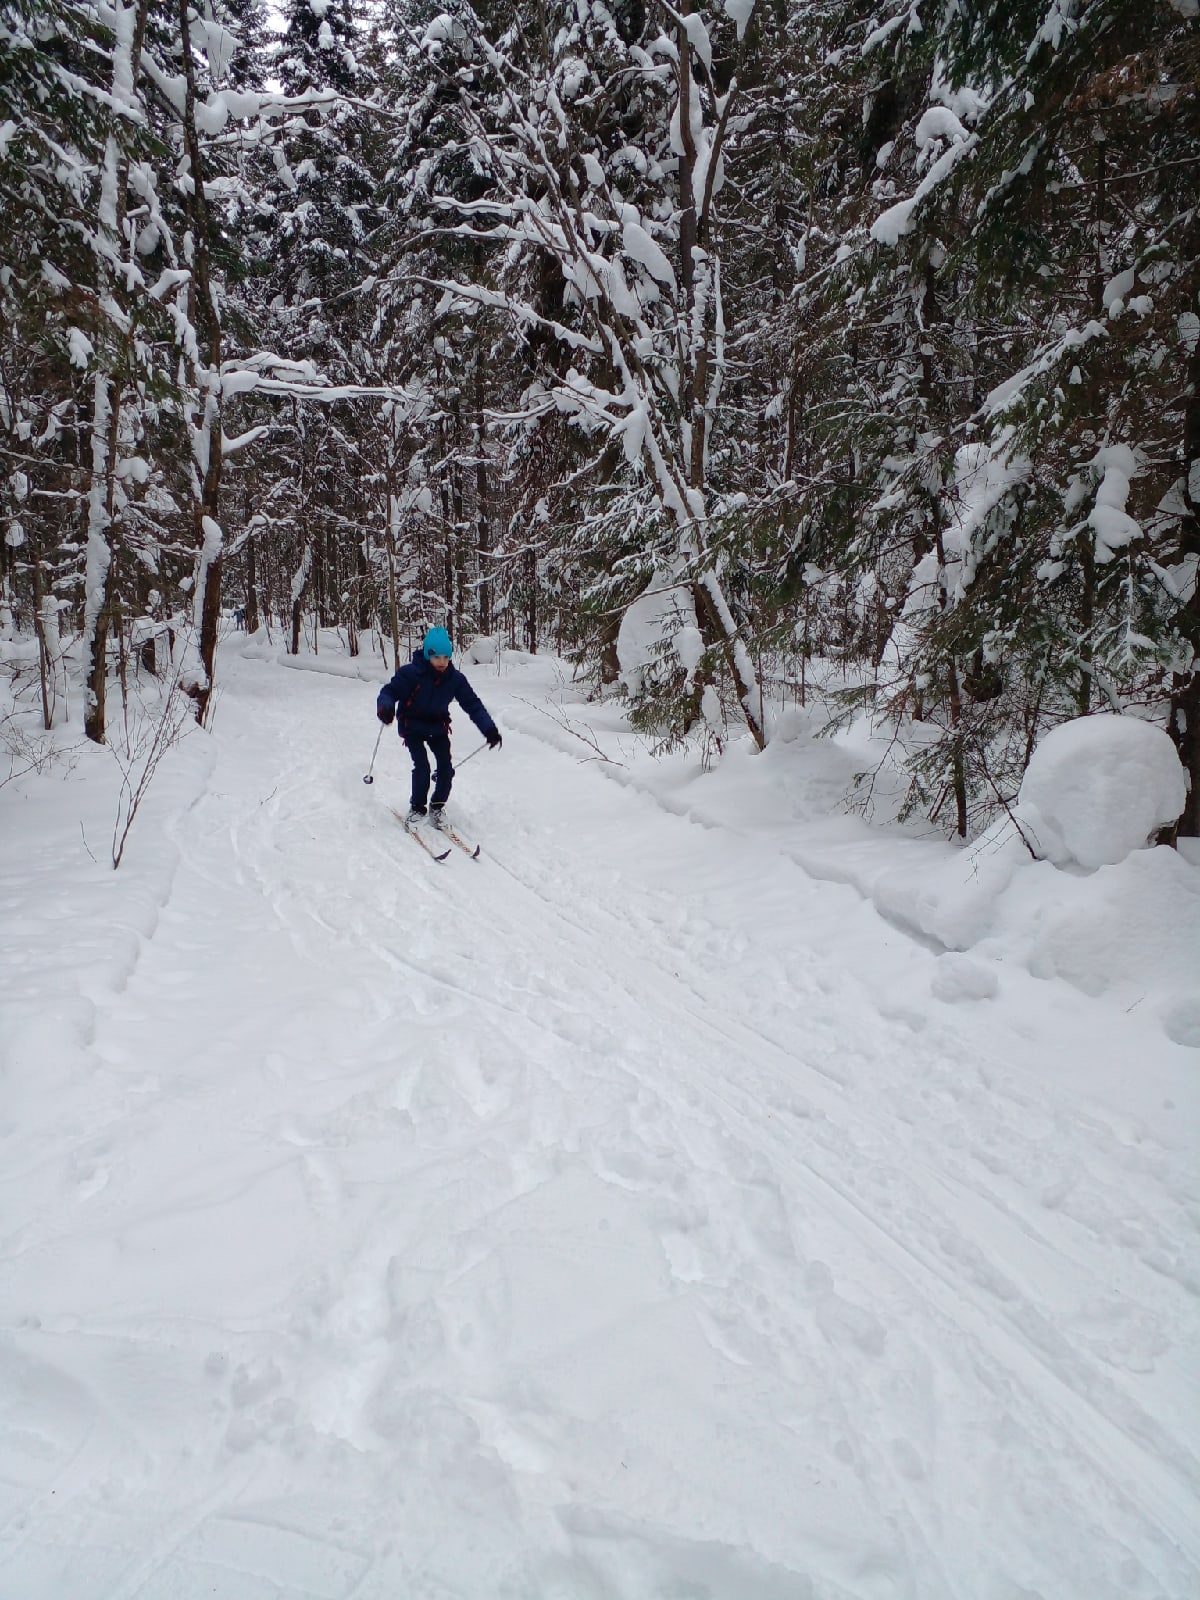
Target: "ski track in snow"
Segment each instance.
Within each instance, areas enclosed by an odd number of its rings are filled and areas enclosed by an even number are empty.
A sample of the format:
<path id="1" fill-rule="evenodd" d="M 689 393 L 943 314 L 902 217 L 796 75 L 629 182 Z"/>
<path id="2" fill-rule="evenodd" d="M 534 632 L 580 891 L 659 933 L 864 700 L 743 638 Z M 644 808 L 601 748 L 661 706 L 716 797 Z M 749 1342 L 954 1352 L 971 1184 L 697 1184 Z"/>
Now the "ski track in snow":
<path id="1" fill-rule="evenodd" d="M 136 832 L 119 879 L 130 926 L 108 926 L 99 875 L 56 909 L 44 890 L 48 860 L 3 852 L 0 884 L 13 926 L 37 929 L 16 993 L 53 998 L 24 1012 L 8 1064 L 0 1222 L 0 1600 L 409 1600 L 1184 1600 L 1200 1591 L 1200 1465 L 1196 1453 L 1200 1200 L 1190 1152 L 1055 1081 L 1075 1013 L 1030 1038 L 1013 1011 L 942 1006 L 928 998 L 934 960 L 841 884 L 814 880 L 771 837 L 694 824 L 570 757 L 523 700 L 539 679 L 470 674 L 506 729 L 505 749 L 464 769 L 453 799 L 462 830 L 485 854 L 434 865 L 406 838 L 388 808 L 406 800 L 406 762 L 385 733 L 372 790 L 360 782 L 372 735 L 370 685 L 233 658 L 212 741 L 161 799 L 167 839 Z"/>

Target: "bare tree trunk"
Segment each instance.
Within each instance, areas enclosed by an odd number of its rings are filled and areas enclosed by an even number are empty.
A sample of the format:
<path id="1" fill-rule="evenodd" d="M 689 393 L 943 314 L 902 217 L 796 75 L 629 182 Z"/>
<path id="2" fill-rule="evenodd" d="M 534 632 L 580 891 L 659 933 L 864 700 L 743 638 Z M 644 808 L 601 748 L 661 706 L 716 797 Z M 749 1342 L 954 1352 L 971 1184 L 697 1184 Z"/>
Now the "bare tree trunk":
<path id="1" fill-rule="evenodd" d="M 1184 608 L 1180 627 L 1193 652 L 1191 669 L 1174 675 L 1167 727 L 1189 779 L 1189 790 L 1185 808 L 1173 832 L 1173 837 L 1200 837 L 1200 592 L 1195 592 Z M 1200 344 L 1188 360 L 1188 397 L 1184 411 L 1183 476 L 1187 515 L 1182 519 L 1180 556 L 1200 557 Z"/>
<path id="2" fill-rule="evenodd" d="M 122 385 L 119 375 L 132 344 L 128 332 L 122 340 L 114 371 L 98 364 L 93 385 L 92 479 L 89 496 L 84 633 L 85 735 L 95 743 L 105 742 L 107 645 L 115 580 L 112 537 Z M 107 137 L 102 169 L 97 230 L 109 249 L 97 254 L 97 300 L 120 299 L 121 289 L 111 261 L 122 253 L 129 163 L 121 155 L 115 129 Z M 112 116 L 136 110 L 136 88 L 149 0 L 138 0 L 132 5 L 113 0 L 113 45 Z"/>
<path id="3" fill-rule="evenodd" d="M 615 611 L 603 619 L 600 644 L 600 672 L 602 685 L 610 685 L 616 683 L 620 676 L 620 664 L 617 647 L 621 618 L 619 613 Z"/>
<path id="4" fill-rule="evenodd" d="M 478 611 L 480 632 L 489 636 L 492 629 L 492 597 L 490 567 L 491 543 L 491 532 L 488 514 L 489 494 L 485 444 L 481 363 L 477 360 L 475 372 L 475 403 L 474 438 L 476 457 L 476 546 L 478 566 Z"/>
<path id="5" fill-rule="evenodd" d="M 1093 675 L 1090 669 L 1094 653 L 1092 635 L 1095 612 L 1096 584 L 1096 566 L 1094 549 L 1085 537 L 1079 541 L 1081 571 L 1083 582 L 1080 619 L 1081 625 L 1079 655 L 1081 664 L 1076 694 L 1077 714 L 1085 717 L 1090 711 Z"/>
<path id="6" fill-rule="evenodd" d="M 1093 315 L 1102 319 L 1105 314 L 1103 291 L 1108 274 L 1108 252 L 1106 247 L 1104 230 L 1107 211 L 1106 139 L 1102 127 L 1096 127 L 1093 136 L 1093 146 L 1096 158 L 1094 204 L 1095 251 L 1091 283 L 1091 296 Z"/>
<path id="7" fill-rule="evenodd" d="M 956 831 L 963 840 L 967 837 L 968 825 L 966 770 L 962 726 L 962 705 L 960 676 L 955 655 L 951 651 L 947 663 L 948 698 L 952 736 L 951 760 L 952 766 L 952 782 L 956 805 Z M 939 605 L 943 613 L 948 609 L 948 602 L 944 580 L 946 562 L 939 503 L 935 499 L 933 503 L 934 535 L 938 566 L 939 590 Z"/>
<path id="8" fill-rule="evenodd" d="M 682 151 L 678 166 L 680 201 L 680 271 L 684 316 L 682 339 L 684 352 L 679 405 L 683 431 L 681 450 L 686 490 L 679 494 L 676 514 L 684 557 L 704 569 L 692 589 L 697 620 L 710 641 L 718 644 L 735 687 L 748 726 L 759 750 L 765 747 L 766 735 L 762 713 L 762 688 L 716 573 L 703 550 L 703 510 L 706 497 L 710 343 L 710 316 L 715 316 L 716 339 L 720 340 L 720 264 L 708 252 L 714 179 L 725 125 L 716 131 L 708 156 L 704 191 L 696 192 L 698 157 L 690 116 L 694 46 L 683 22 L 676 31 L 679 51 L 678 127 Z M 691 0 L 680 0 L 679 13 L 684 20 L 693 9 Z M 733 101 L 732 80 L 723 116 Z M 703 312 L 697 308 L 702 295 Z"/>
<path id="9" fill-rule="evenodd" d="M 306 537 L 300 568 L 294 576 L 292 582 L 291 627 L 290 653 L 294 656 L 298 655 L 302 632 L 304 601 L 309 589 L 312 569 L 313 551 L 311 540 Z"/>
<path id="10" fill-rule="evenodd" d="M 245 625 L 248 635 L 256 632 L 260 623 L 257 571 L 256 547 L 254 535 L 252 533 L 247 539 L 245 547 Z"/>
<path id="11" fill-rule="evenodd" d="M 87 738 L 102 745 L 106 738 L 107 648 L 115 580 L 115 553 L 111 534 L 115 499 L 115 460 L 119 436 L 119 391 L 105 372 L 97 372 L 94 382 L 92 444 L 93 480 L 89 497 L 87 566 L 84 639 L 85 662 L 85 693 L 84 730 Z"/>
<path id="12" fill-rule="evenodd" d="M 443 539 L 442 562 L 442 584 L 446 619 L 448 623 L 453 613 L 454 601 L 453 528 L 448 476 L 449 468 L 445 463 L 443 451 L 443 466 L 440 487 Z"/>
<path id="13" fill-rule="evenodd" d="M 189 689 L 196 703 L 197 721 L 205 721 L 211 701 L 219 626 L 224 536 L 218 518 L 223 459 L 221 364 L 222 358 L 222 330 L 212 283 L 211 235 L 196 119 L 195 72 L 191 45 L 189 0 L 179 0 L 179 10 L 185 94 L 183 133 L 192 182 L 187 205 L 193 225 L 192 310 L 199 343 L 195 368 L 200 414 L 199 426 L 192 422 L 193 449 L 201 490 L 192 510 L 197 557 L 195 612 L 202 677 Z"/>
<path id="14" fill-rule="evenodd" d="M 43 608 L 45 597 L 40 562 L 35 558 L 33 564 L 33 577 L 35 608 L 35 625 L 39 649 L 39 671 L 44 730 L 50 731 L 52 724 L 48 687 L 48 655 Z"/>
<path id="15" fill-rule="evenodd" d="M 365 529 L 366 514 L 360 511 L 359 525 L 363 535 L 355 543 L 356 589 L 357 630 L 360 634 L 369 632 L 373 627 L 373 613 L 372 600 L 373 586 L 368 555 L 369 532 Z"/>
<path id="16" fill-rule="evenodd" d="M 396 502 L 389 482 L 388 497 L 388 522 L 386 534 L 389 616 L 395 665 L 398 669 L 400 662 L 400 634 L 396 585 L 396 569 L 397 551 L 394 520 Z"/>
<path id="17" fill-rule="evenodd" d="M 327 566 L 328 562 L 327 529 L 323 519 L 318 517 L 315 531 L 313 535 L 313 586 L 316 629 L 328 627 L 327 592 Z"/>
<path id="18" fill-rule="evenodd" d="M 456 462 L 453 474 L 455 522 L 454 532 L 455 600 L 453 635 L 457 642 L 463 639 L 466 622 L 466 600 L 469 584 L 469 576 L 467 568 L 466 527 L 461 465 Z"/>
<path id="19" fill-rule="evenodd" d="M 526 632 L 527 648 L 531 654 L 536 654 L 538 637 L 538 565 L 536 551 L 531 548 L 527 555 L 527 576 L 528 592 L 526 622 Z"/>

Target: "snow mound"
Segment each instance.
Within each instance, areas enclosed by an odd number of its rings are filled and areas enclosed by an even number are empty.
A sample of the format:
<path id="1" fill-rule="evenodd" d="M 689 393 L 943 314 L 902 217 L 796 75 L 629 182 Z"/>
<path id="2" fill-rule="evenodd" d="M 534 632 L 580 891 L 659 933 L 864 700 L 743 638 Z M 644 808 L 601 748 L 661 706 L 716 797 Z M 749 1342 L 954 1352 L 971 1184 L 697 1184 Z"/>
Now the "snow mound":
<path id="1" fill-rule="evenodd" d="M 889 852 L 898 862 L 859 886 L 890 921 L 934 941 L 951 951 L 967 951 L 980 942 L 992 927 L 997 901 L 1019 870 L 1030 863 L 1028 853 L 1004 817 L 963 852 L 946 845 L 925 845 L 913 840 L 905 853 Z"/>
<path id="2" fill-rule="evenodd" d="M 498 659 L 499 648 L 497 639 L 493 636 L 480 636 L 475 638 L 467 648 L 465 655 L 466 663 L 471 665 L 494 664 Z"/>
<path id="3" fill-rule="evenodd" d="M 1021 962 L 1035 978 L 1062 980 L 1090 996 L 1108 995 L 1123 1007 L 1149 999 L 1148 1011 L 1162 1014 L 1169 1035 L 1180 1043 L 1191 1043 L 1191 1009 L 1185 1002 L 1195 999 L 1197 966 L 1200 961 L 1200 875 L 1173 850 L 1163 846 L 1133 852 L 1122 864 L 1106 866 L 1086 876 L 1064 877 L 1045 863 L 1033 863 L 1016 879 L 998 910 L 995 950 Z"/>
<path id="4" fill-rule="evenodd" d="M 1119 863 L 1180 815 L 1186 801 L 1186 776 L 1170 738 L 1164 731 L 1132 717 L 1101 714 L 1061 724 L 1044 737 L 1034 752 L 1020 789 L 1017 814 L 1020 826 L 1038 855 L 1060 866 L 1075 864 L 1090 870 Z"/>
<path id="5" fill-rule="evenodd" d="M 998 978 L 994 969 L 964 955 L 945 954 L 938 959 L 931 982 L 931 991 L 934 997 L 950 1003 L 966 1000 L 992 999 L 996 997 L 999 987 Z"/>
<path id="6" fill-rule="evenodd" d="M 1163 1013 L 1164 1032 L 1177 1044 L 1200 1050 L 1200 1001 L 1192 999 L 1182 999 L 1167 1007 Z"/>

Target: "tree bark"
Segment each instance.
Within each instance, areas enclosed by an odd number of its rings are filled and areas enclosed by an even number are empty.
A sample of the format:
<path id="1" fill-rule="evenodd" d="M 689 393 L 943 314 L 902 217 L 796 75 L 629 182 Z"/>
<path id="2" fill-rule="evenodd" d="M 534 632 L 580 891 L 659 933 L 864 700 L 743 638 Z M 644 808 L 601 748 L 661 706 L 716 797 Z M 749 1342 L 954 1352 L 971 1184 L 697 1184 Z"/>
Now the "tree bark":
<path id="1" fill-rule="evenodd" d="M 44 587 L 40 564 L 36 557 L 33 563 L 33 577 L 35 612 L 34 617 L 39 649 L 39 673 L 44 729 L 50 731 L 52 724 L 48 687 L 48 652 L 43 608 L 45 601 Z"/>
<path id="2" fill-rule="evenodd" d="M 122 383 L 119 375 L 131 349 L 132 337 L 128 331 L 122 338 L 116 373 L 99 365 L 93 387 L 92 482 L 89 495 L 84 641 L 85 735 L 96 744 L 106 742 L 107 645 L 115 585 L 115 562 L 111 536 L 114 508 Z M 149 0 L 136 0 L 133 6 L 114 0 L 112 111 L 115 123 L 119 110 L 135 111 L 137 82 Z M 129 165 L 119 148 L 115 127 L 106 140 L 96 229 L 114 258 L 122 253 Z M 122 299 L 121 289 L 108 253 L 97 251 L 96 300 Z"/>
<path id="3" fill-rule="evenodd" d="M 474 425 L 476 461 L 476 547 L 478 570 L 478 612 L 480 632 L 490 636 L 492 624 L 490 558 L 491 552 L 491 532 L 488 514 L 489 492 L 485 440 L 481 362 L 477 361 L 475 373 L 475 416 Z"/>
<path id="4" fill-rule="evenodd" d="M 84 729 L 86 737 L 97 744 L 106 742 L 107 648 L 117 564 L 111 534 L 115 496 L 115 458 L 119 436 L 119 389 L 105 372 L 97 372 L 94 382 L 93 431 L 92 447 L 93 475 L 88 514 L 88 545 L 84 639 L 85 663 L 85 694 Z"/>
<path id="5" fill-rule="evenodd" d="M 221 366 L 222 356 L 222 329 L 213 292 L 210 227 L 196 119 L 196 89 L 190 37 L 189 0 L 179 0 L 179 9 L 185 94 L 183 133 L 192 183 L 187 205 L 193 226 L 192 313 L 197 335 L 195 374 L 200 423 L 192 422 L 192 439 L 200 492 L 193 505 L 193 526 L 197 555 L 195 611 L 202 679 L 191 687 L 198 722 L 204 722 L 211 702 L 219 628 L 223 546 L 223 536 L 218 517 L 223 458 Z"/>
<path id="6" fill-rule="evenodd" d="M 1190 782 L 1186 806 L 1172 833 L 1172 837 L 1200 837 L 1200 587 L 1184 605 L 1178 627 L 1192 650 L 1192 660 L 1187 670 L 1174 674 L 1167 726 Z M 1187 400 L 1184 412 L 1183 447 L 1183 484 L 1187 511 L 1181 526 L 1180 557 L 1200 556 L 1200 342 L 1189 357 L 1187 372 Z"/>
<path id="7" fill-rule="evenodd" d="M 256 547 L 253 534 L 246 540 L 245 553 L 245 626 L 248 634 L 256 632 L 260 623 L 257 572 Z"/>

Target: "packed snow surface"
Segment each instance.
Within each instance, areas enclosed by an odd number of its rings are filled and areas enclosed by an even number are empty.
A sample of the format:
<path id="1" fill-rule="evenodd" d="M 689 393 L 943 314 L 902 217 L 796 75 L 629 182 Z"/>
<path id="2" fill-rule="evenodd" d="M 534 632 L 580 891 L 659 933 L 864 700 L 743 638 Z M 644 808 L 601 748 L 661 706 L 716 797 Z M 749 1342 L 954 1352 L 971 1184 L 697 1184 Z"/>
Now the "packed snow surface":
<path id="1" fill-rule="evenodd" d="M 1129 716 L 1101 714 L 1061 724 L 1042 738 L 1034 752 L 1021 785 L 1018 806 L 1019 823 L 1038 855 L 1059 865 L 1071 863 L 1090 869 L 1118 863 L 1145 844 L 1150 836 L 1176 820 L 1186 804 L 1186 776 L 1170 737 L 1161 729 Z"/>
<path id="2" fill-rule="evenodd" d="M 1200 867 L 1161 848 L 1077 878 L 995 840 L 977 857 L 842 814 L 854 753 L 815 738 L 797 711 L 762 757 L 736 744 L 712 773 L 688 757 L 652 762 L 613 706 L 584 706 L 555 663 L 500 656 L 468 673 L 505 732 L 504 749 L 462 766 L 451 805 L 484 856 L 435 864 L 400 831 L 407 761 L 388 731 L 366 788 L 380 663 L 282 659 L 225 642 L 213 732 L 191 734 L 154 780 L 119 874 L 106 866 L 118 775 L 104 751 L 0 787 L 0 1594 L 7 1600 L 1174 1600 L 1200 1593 L 1198 1131 Z M 1063 926 L 1091 930 L 1091 946 L 1071 937 L 1040 972 L 1036 951 Z"/>

